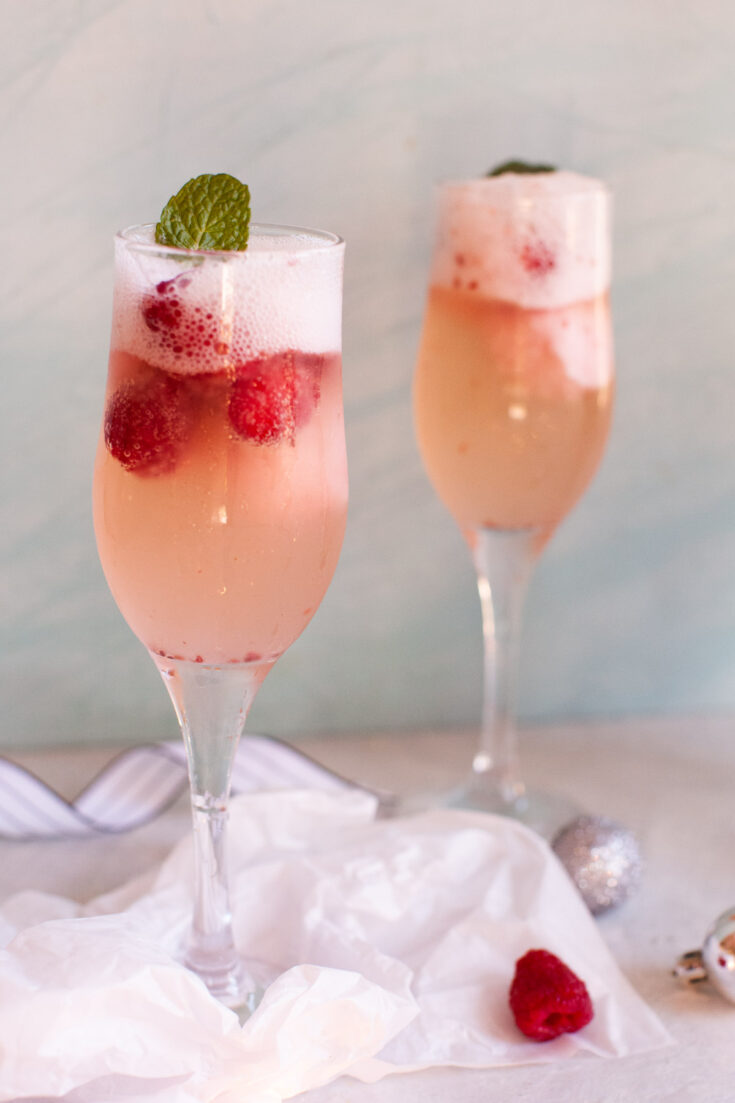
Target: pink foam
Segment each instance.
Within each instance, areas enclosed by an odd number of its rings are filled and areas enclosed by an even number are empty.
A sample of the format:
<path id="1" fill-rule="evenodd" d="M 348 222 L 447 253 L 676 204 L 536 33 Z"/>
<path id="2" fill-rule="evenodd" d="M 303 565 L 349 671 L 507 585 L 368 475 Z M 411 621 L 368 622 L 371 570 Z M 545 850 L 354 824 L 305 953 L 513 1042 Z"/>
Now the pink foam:
<path id="1" fill-rule="evenodd" d="M 155 249 L 151 227 L 145 227 L 116 239 L 116 272 L 113 344 L 168 372 L 179 374 L 219 372 L 260 355 L 295 347 L 308 353 L 338 350 L 341 345 L 341 284 L 343 246 L 328 244 L 320 236 L 276 236 L 255 232 L 246 251 L 238 254 L 188 254 Z"/>
<path id="2" fill-rule="evenodd" d="M 432 280 L 435 284 L 513 303 L 529 309 L 552 309 L 597 297 L 610 287 L 610 195 L 602 182 L 569 171 L 530 175 L 506 174 L 498 177 L 448 183 L 440 188 L 439 241 L 434 257 Z"/>

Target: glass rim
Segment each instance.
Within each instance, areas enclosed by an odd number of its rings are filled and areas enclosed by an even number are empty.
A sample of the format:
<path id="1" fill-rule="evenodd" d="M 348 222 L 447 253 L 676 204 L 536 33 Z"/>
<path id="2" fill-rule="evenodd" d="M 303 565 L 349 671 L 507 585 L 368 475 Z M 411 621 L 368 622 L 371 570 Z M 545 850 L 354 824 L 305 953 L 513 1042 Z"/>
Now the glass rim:
<path id="1" fill-rule="evenodd" d="M 603 197 L 611 202 L 614 198 L 614 193 L 607 183 L 597 177 L 584 177 L 588 180 L 594 181 L 596 188 L 573 188 L 563 191 L 558 191 L 553 193 L 519 194 L 506 193 L 510 202 L 525 201 L 534 203 L 545 202 L 557 202 L 569 199 L 594 198 Z M 485 189 L 492 191 L 495 183 L 501 177 L 468 177 L 466 178 L 450 178 L 436 182 L 434 186 L 435 192 L 441 192 L 462 188 L 478 193 L 478 198 L 487 198 L 484 194 Z"/>
<path id="2" fill-rule="evenodd" d="M 114 238 L 128 247 L 147 254 L 177 258 L 187 257 L 228 259 L 237 258 L 242 259 L 303 256 L 322 254 L 344 244 L 344 238 L 330 231 L 279 223 L 250 222 L 249 230 L 253 232 L 276 237 L 317 239 L 317 244 L 305 244 L 303 248 L 295 248 L 287 251 L 274 248 L 255 250 L 198 250 L 160 244 L 155 241 L 138 240 L 132 236 L 141 230 L 155 229 L 155 221 L 128 226 L 116 232 Z"/>

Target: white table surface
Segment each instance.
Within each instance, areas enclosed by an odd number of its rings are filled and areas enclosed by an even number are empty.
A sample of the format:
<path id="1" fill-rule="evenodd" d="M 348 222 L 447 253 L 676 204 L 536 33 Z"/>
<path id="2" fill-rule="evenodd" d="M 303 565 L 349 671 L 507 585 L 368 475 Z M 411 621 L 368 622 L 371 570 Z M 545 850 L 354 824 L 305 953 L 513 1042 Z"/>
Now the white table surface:
<path id="1" fill-rule="evenodd" d="M 528 729 L 521 734 L 525 775 L 529 784 L 554 789 L 579 802 L 585 810 L 619 819 L 637 834 L 646 860 L 643 883 L 633 899 L 599 919 L 600 929 L 624 973 L 662 1019 L 676 1040 L 673 1046 L 653 1053 L 625 1059 L 586 1058 L 553 1064 L 484 1071 L 443 1070 L 393 1077 L 369 1087 L 346 1078 L 301 1098 L 307 1103 L 448 1103 L 491 1103 L 499 1099 L 522 1103 L 649 1103 L 731 1103 L 735 1098 L 735 1008 L 706 987 L 684 988 L 670 974 L 679 953 L 700 945 L 708 927 L 719 913 L 735 904 L 735 718 L 713 718 L 660 718 Z M 188 808 L 183 800 L 156 821 L 127 835 L 80 841 L 0 842 L 0 894 L 4 898 L 21 889 L 34 888 L 85 900 L 116 886 L 161 859 L 189 827 Z M 440 788 L 453 780 L 472 753 L 473 737 L 467 732 L 332 737 L 308 742 L 302 749 L 344 775 L 409 791 L 427 784 Z M 114 754 L 114 750 L 97 748 L 9 754 L 68 797 L 74 796 Z"/>

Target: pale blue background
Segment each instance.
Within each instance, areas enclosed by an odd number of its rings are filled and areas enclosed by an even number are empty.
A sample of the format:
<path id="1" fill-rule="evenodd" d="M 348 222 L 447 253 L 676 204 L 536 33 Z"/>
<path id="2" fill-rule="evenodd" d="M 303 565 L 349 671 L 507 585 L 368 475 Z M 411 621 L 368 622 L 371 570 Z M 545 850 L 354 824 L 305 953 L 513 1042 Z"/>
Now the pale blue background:
<path id="1" fill-rule="evenodd" d="M 326 730 L 462 726 L 475 722 L 480 700 L 480 625 L 472 571 L 460 537 L 432 494 L 418 460 L 411 423 L 410 392 L 432 229 L 432 182 L 447 176 L 475 175 L 510 155 L 547 160 L 606 178 L 617 196 L 615 311 L 620 392 L 612 439 L 599 478 L 545 554 L 529 596 L 520 707 L 527 719 L 730 710 L 735 704 L 735 10 L 729 0 L 486 0 L 75 0 L 2 0 L 0 260 L 0 443 L 1 745 L 144 740 L 174 734 L 173 715 L 153 665 L 117 613 L 98 566 L 90 518 L 90 478 L 106 368 L 113 229 L 155 217 L 170 194 L 199 171 L 230 171 L 250 182 L 257 219 L 311 224 L 338 231 L 349 241 L 345 309 L 345 386 L 352 506 L 344 552 L 332 589 L 312 625 L 269 677 L 252 714 L 252 728 L 290 737 Z"/>

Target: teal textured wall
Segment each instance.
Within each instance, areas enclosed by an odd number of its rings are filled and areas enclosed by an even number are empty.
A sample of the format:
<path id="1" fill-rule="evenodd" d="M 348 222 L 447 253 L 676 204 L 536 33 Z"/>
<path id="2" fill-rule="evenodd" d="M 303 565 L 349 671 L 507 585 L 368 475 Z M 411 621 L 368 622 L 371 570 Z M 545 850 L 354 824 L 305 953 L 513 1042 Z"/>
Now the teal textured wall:
<path id="1" fill-rule="evenodd" d="M 432 183 L 444 177 L 478 174 L 509 155 L 549 161 L 606 178 L 616 195 L 614 308 L 619 387 L 612 438 L 598 479 L 546 551 L 529 594 L 521 680 L 521 712 L 527 719 L 735 708 L 735 80 L 735 8 L 723 2 L 612 0 L 463 3 L 373 0 L 369 3 L 208 0 L 32 0 L 0 8 L 0 31 L 15 50 L 1 62 L 0 123 L 5 170 L 0 191 L 0 350 L 4 382 L 0 414 L 0 632 L 0 745 L 146 740 L 174 734 L 173 715 L 155 669 L 116 611 L 97 562 L 90 513 L 91 469 L 105 383 L 113 230 L 155 217 L 168 196 L 198 171 L 231 171 L 250 182 L 257 219 L 309 224 L 340 232 L 348 241 L 345 298 L 345 393 L 352 496 L 347 538 L 335 581 L 316 619 L 267 680 L 253 711 L 252 727 L 296 739 L 315 731 L 472 724 L 480 702 L 480 624 L 472 571 L 463 544 L 424 478 L 413 437 L 409 394 L 432 234 Z"/>

